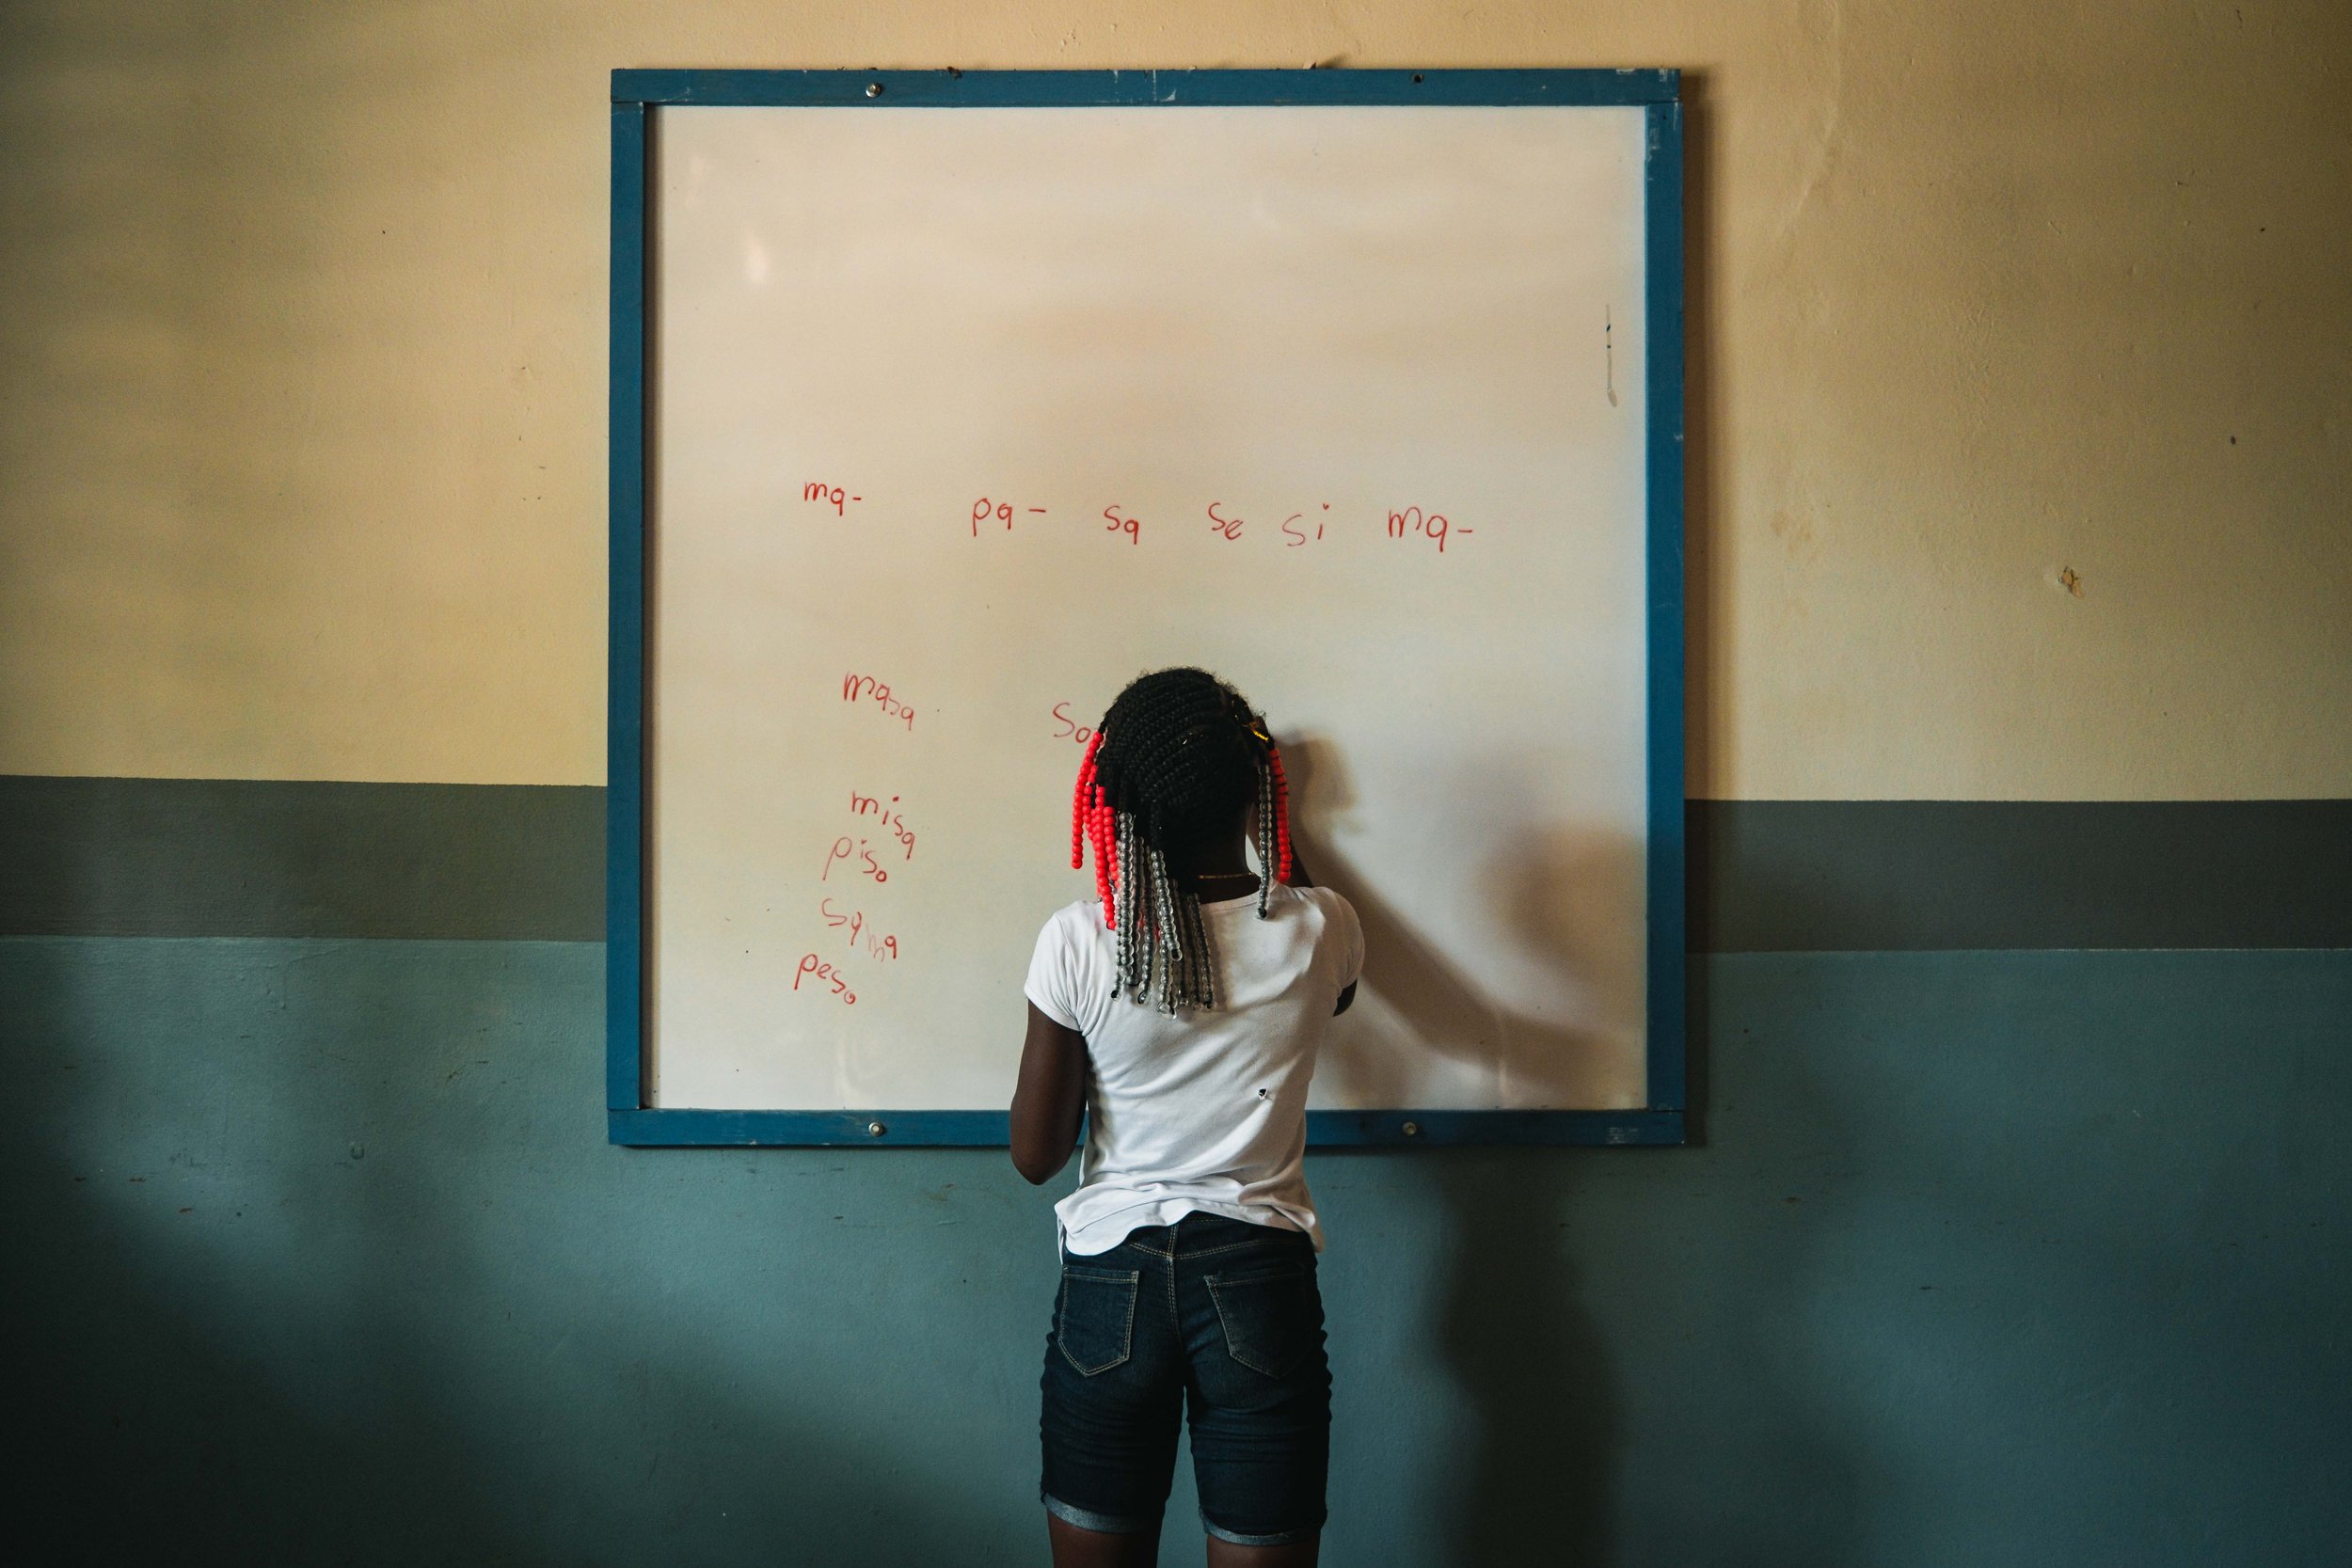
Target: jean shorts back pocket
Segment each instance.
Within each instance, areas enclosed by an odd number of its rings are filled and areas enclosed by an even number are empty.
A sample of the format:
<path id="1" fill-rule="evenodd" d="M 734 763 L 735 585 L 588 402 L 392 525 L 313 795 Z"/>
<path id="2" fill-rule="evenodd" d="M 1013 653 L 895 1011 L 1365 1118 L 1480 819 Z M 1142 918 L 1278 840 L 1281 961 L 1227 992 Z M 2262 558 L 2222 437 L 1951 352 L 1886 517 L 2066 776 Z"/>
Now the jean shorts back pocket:
<path id="1" fill-rule="evenodd" d="M 1080 1373 L 1092 1376 L 1129 1359 L 1139 1273 L 1132 1270 L 1120 1271 L 1065 1264 L 1062 1273 L 1061 1302 L 1057 1320 L 1057 1341 L 1065 1359 Z"/>
<path id="2" fill-rule="evenodd" d="M 1271 1269 L 1254 1269 L 1230 1275 L 1211 1275 L 1207 1281 L 1232 1357 L 1242 1364 L 1267 1376 L 1280 1378 L 1292 1370 L 1317 1346 L 1322 1326 L 1320 1301 L 1311 1274 L 1300 1263 Z"/>

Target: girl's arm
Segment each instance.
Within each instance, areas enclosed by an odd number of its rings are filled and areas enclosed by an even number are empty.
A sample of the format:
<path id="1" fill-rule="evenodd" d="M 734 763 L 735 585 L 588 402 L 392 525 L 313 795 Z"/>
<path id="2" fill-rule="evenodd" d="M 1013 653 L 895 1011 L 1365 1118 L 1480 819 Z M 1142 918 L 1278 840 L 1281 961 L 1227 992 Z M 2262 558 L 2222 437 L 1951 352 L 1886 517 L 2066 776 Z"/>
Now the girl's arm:
<path id="1" fill-rule="evenodd" d="M 1292 875 L 1289 879 L 1290 885 L 1305 887 L 1314 885 L 1305 863 L 1302 851 L 1295 834 L 1292 840 Z M 1334 1009 L 1334 1016 L 1344 1013 L 1352 1004 L 1357 990 L 1357 982 L 1351 981 L 1338 996 Z"/>
<path id="2" fill-rule="evenodd" d="M 1088 1058 L 1083 1036 L 1057 1023 L 1030 1004 L 1027 1029 L 1010 1114 L 1010 1155 L 1015 1167 L 1031 1184 L 1041 1184 L 1062 1169 L 1075 1146 L 1083 1113 Z"/>

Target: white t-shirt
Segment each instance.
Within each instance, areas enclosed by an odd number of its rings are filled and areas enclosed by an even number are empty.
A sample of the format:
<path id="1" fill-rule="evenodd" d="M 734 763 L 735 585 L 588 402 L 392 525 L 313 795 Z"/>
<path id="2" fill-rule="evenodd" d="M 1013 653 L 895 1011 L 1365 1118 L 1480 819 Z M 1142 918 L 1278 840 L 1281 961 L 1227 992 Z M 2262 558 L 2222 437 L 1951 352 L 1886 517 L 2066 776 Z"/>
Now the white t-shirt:
<path id="1" fill-rule="evenodd" d="M 1362 963 L 1361 927 L 1351 905 L 1335 891 L 1275 885 L 1266 919 L 1257 916 L 1257 894 L 1201 905 L 1216 966 L 1217 1006 L 1170 1016 L 1123 994 L 1115 996 L 1116 935 L 1104 927 L 1099 900 L 1081 900 L 1054 913 L 1039 936 L 1024 991 L 1044 1015 L 1084 1036 L 1089 1050 L 1088 1132 L 1078 1189 L 1056 1206 L 1062 1243 L 1073 1254 L 1093 1255 L 1115 1247 L 1136 1227 L 1173 1223 L 1191 1211 L 1305 1231 L 1320 1251 L 1323 1238 L 1303 1174 L 1306 1098 L 1321 1040 L 1342 990 L 1357 979 Z"/>

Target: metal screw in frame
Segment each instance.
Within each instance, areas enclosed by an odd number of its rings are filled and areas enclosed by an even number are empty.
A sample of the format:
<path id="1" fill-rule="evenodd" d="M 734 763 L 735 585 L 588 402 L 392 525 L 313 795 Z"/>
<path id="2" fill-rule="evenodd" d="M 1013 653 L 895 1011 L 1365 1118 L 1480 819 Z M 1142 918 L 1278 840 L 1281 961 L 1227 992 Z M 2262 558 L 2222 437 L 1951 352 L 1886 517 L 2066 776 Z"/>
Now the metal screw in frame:
<path id="1" fill-rule="evenodd" d="M 868 83 L 865 95 L 870 99 L 880 97 L 883 90 L 882 84 L 878 82 Z"/>
<path id="2" fill-rule="evenodd" d="M 1418 1136 L 1420 1130 L 1418 1123 L 1410 1120 L 1402 1123 L 1402 1131 L 1405 1136 L 1411 1137 Z"/>
<path id="3" fill-rule="evenodd" d="M 884 1124 L 879 1121 L 871 1121 L 867 1125 L 866 1130 L 869 1135 L 878 1137 L 882 1135 L 887 1132 Z"/>

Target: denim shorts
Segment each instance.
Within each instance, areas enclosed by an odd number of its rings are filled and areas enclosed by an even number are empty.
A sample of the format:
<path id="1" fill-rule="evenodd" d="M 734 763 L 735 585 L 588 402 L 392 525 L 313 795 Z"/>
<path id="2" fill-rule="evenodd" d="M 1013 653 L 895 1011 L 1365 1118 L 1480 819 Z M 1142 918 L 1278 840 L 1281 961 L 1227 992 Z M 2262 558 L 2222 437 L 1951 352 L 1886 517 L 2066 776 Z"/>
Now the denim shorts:
<path id="1" fill-rule="evenodd" d="M 1156 1535 L 1170 1489 L 1180 1418 L 1187 1418 L 1202 1522 L 1209 1533 L 1242 1545 L 1279 1545 L 1315 1535 L 1326 1520 L 1331 1386 L 1312 1241 L 1302 1233 L 1194 1212 L 1171 1226 L 1141 1227 L 1106 1253 L 1077 1257 L 1065 1252 L 1042 1379 L 1042 1500 L 1050 1513 L 1082 1529 Z"/>

